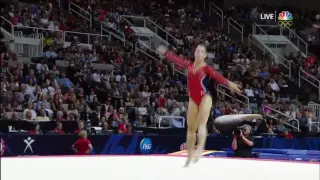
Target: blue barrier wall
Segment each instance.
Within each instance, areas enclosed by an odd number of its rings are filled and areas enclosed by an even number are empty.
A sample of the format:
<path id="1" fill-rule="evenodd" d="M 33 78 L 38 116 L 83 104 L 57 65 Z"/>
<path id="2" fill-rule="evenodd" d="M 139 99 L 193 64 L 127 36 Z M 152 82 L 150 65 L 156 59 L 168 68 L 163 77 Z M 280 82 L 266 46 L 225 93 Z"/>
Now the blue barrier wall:
<path id="1" fill-rule="evenodd" d="M 115 135 L 110 136 L 106 135 L 97 135 L 93 136 L 88 136 L 94 148 L 92 154 L 163 154 L 178 151 L 180 150 L 180 145 L 185 142 L 185 137 L 181 136 L 137 136 Z M 73 154 L 71 147 L 78 137 L 75 135 L 26 135 L 4 134 L 1 137 L 1 155 L 6 156 L 33 155 L 68 155 Z M 255 148 L 289 149 L 320 150 L 320 138 L 314 138 L 294 139 L 290 140 L 277 138 L 260 138 L 255 140 Z M 211 150 L 219 150 L 222 148 L 230 148 L 232 139 L 227 137 L 208 137 L 206 149 Z"/>

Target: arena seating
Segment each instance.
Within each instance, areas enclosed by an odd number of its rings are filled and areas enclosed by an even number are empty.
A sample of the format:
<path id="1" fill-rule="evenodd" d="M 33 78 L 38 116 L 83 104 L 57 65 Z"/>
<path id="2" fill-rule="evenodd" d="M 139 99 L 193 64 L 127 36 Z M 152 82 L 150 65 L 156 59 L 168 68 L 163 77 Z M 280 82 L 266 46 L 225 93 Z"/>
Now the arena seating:
<path id="1" fill-rule="evenodd" d="M 6 41 L 13 39 L 15 43 L 7 44 L 12 48 L 1 54 L 1 62 L 5 65 L 2 72 L 2 89 L 5 93 L 1 95 L 2 120 L 20 119 L 31 122 L 42 121 L 84 121 L 87 126 L 96 127 L 102 133 L 111 130 L 121 133 L 131 134 L 131 127 L 153 127 L 157 126 L 184 127 L 185 112 L 187 107 L 187 96 L 185 73 L 182 69 L 166 62 L 155 54 L 155 48 L 160 44 L 166 44 L 175 52 L 191 59 L 195 47 L 201 42 L 208 45 L 208 62 L 227 77 L 243 86 L 244 94 L 232 94 L 228 88 L 220 85 L 216 87 L 217 93 L 217 101 L 213 110 L 212 118 L 226 114 L 259 112 L 265 114 L 267 122 L 259 125 L 256 132 L 268 134 L 277 134 L 288 137 L 288 131 L 319 131 L 320 106 L 317 102 L 319 97 L 306 98 L 306 94 L 313 94 L 314 89 L 319 93 L 320 85 L 317 64 L 313 58 L 307 58 L 308 53 L 306 44 L 300 58 L 297 54 L 281 54 L 273 52 L 256 38 L 266 31 L 262 24 L 253 23 L 254 31 L 248 34 L 243 19 L 235 18 L 213 3 L 208 3 L 209 14 L 196 6 L 187 6 L 180 2 L 148 2 L 143 7 L 128 1 L 123 5 L 111 1 L 107 4 L 86 4 L 66 1 L 50 3 L 48 8 L 43 4 L 21 4 L 13 8 L 13 15 L 10 9 L 1 17 L 2 27 L 1 31 L 4 35 Z M 290 40 L 304 44 L 305 40 L 293 31 L 289 29 Z M 35 18 L 35 11 L 41 8 L 49 17 Z M 35 124 L 34 129 L 23 129 L 35 133 L 40 132 Z M 29 6 L 30 10 L 21 14 L 22 6 Z M 52 131 L 61 131 L 60 126 Z M 210 132 L 215 130 L 210 125 Z M 80 122 L 78 128 L 83 128 Z M 270 36 L 267 32 L 263 36 Z M 304 91 L 307 86 L 309 92 Z M 20 14 L 15 14 L 16 9 Z M 173 11 L 178 7 L 179 11 Z"/>

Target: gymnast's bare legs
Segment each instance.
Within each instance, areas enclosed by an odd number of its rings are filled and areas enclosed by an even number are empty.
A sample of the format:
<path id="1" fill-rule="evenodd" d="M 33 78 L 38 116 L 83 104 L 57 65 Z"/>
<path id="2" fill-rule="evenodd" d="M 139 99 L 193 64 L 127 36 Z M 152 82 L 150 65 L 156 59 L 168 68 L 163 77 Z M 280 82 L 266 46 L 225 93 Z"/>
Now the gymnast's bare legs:
<path id="1" fill-rule="evenodd" d="M 194 101 L 190 98 L 189 99 L 189 103 L 187 117 L 188 128 L 187 133 L 187 151 L 188 157 L 185 166 L 187 166 L 190 164 L 191 160 L 194 160 L 194 163 L 198 161 L 202 155 L 204 149 L 207 136 L 207 125 L 206 125 L 209 117 L 212 105 L 212 99 L 210 95 L 206 95 L 202 97 L 201 103 L 198 107 Z M 195 153 L 196 133 L 197 129 L 198 130 L 197 151 L 196 155 L 194 158 Z"/>

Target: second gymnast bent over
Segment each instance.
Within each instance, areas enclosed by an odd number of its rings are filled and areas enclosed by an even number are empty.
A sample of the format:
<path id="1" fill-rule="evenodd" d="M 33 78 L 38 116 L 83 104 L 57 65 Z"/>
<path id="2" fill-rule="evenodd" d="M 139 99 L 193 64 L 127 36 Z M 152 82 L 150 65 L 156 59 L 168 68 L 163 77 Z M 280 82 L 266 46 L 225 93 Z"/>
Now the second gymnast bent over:
<path id="1" fill-rule="evenodd" d="M 210 91 L 212 85 L 209 83 L 211 79 L 215 80 L 217 83 L 222 84 L 229 87 L 233 91 L 240 93 L 241 91 L 238 86 L 238 85 L 228 80 L 218 73 L 213 68 L 206 64 L 205 59 L 207 57 L 207 53 L 206 46 L 202 44 L 197 46 L 194 54 L 195 58 L 194 63 L 184 59 L 170 51 L 169 51 L 167 47 L 160 45 L 157 49 L 157 53 L 164 57 L 173 63 L 187 69 L 187 80 L 189 92 L 189 102 L 187 114 L 187 122 L 188 126 L 187 135 L 187 150 L 188 158 L 185 166 L 188 166 L 190 162 L 193 158 L 195 153 L 196 134 L 198 129 L 197 153 L 193 162 L 197 162 L 200 158 L 204 149 L 207 136 L 207 123 L 213 103 Z"/>

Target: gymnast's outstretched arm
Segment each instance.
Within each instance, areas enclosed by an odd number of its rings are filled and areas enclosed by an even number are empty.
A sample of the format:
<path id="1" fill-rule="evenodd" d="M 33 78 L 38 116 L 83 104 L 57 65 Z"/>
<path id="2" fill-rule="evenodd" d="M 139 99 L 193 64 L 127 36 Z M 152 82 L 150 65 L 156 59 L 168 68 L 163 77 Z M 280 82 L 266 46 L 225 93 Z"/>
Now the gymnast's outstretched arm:
<path id="1" fill-rule="evenodd" d="M 184 68 L 187 68 L 189 66 L 190 62 L 191 61 L 182 58 L 174 53 L 170 51 L 169 51 L 167 47 L 161 45 L 161 46 L 158 47 L 156 51 L 161 55 L 163 56 L 171 62 L 175 64 Z"/>
<path id="2" fill-rule="evenodd" d="M 213 68 L 207 65 L 204 70 L 206 71 L 204 72 L 212 78 L 216 80 L 218 84 L 222 84 L 228 86 L 229 82 L 229 80 L 227 79 L 219 73 Z"/>
<path id="3" fill-rule="evenodd" d="M 218 84 L 221 84 L 227 86 L 233 91 L 238 92 L 236 93 L 241 93 L 241 91 L 238 85 L 234 83 L 227 79 L 219 73 L 213 68 L 207 65 L 204 70 L 205 70 L 205 73 L 217 81 Z"/>

